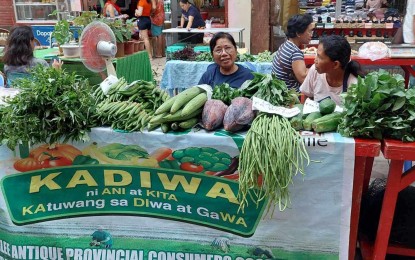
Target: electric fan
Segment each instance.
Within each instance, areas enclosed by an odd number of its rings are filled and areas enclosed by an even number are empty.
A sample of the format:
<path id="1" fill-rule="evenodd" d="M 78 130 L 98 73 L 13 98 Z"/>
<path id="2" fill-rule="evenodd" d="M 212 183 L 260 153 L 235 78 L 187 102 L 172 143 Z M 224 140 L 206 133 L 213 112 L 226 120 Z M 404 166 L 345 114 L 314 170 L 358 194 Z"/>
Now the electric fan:
<path id="1" fill-rule="evenodd" d="M 112 60 L 114 58 L 117 51 L 116 43 L 116 39 L 114 34 L 111 29 L 108 25 L 102 22 L 95 21 L 86 26 L 82 32 L 80 40 L 80 57 L 84 65 L 90 70 L 94 72 L 101 72 L 107 70 L 108 75 L 112 75 L 116 76 L 115 69 L 113 65 Z"/>

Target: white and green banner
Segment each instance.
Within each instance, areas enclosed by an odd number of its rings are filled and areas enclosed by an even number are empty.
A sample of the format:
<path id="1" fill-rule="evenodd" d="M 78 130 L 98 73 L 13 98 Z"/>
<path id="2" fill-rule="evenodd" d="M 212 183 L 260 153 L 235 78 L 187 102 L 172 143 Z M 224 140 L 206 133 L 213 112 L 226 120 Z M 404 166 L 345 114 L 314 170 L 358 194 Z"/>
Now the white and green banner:
<path id="1" fill-rule="evenodd" d="M 303 132 L 303 138 L 312 161 L 307 167 L 305 176 L 297 174 L 290 188 L 291 203 L 284 212 L 269 210 L 266 200 L 257 204 L 254 195 L 242 212 L 239 207 L 238 196 L 238 156 L 245 134 L 232 134 L 225 131 L 209 132 L 203 131 L 165 134 L 159 131 L 140 133 L 120 133 L 107 128 L 95 128 L 90 134 L 90 142 L 30 146 L 22 144 L 13 151 L 0 145 L 0 259 L 18 259 L 129 260 L 133 259 L 210 260 L 293 259 L 332 259 L 347 258 L 347 250 L 354 162 L 354 139 L 343 138 L 337 134 L 316 135 L 308 132 Z"/>

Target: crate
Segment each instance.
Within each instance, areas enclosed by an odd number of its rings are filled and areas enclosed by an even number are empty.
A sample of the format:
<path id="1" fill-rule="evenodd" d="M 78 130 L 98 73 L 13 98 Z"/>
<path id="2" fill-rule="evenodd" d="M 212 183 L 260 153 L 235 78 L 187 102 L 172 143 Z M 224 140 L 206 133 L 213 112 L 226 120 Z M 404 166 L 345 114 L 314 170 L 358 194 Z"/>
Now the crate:
<path id="1" fill-rule="evenodd" d="M 178 46 L 170 45 L 172 46 L 168 46 L 166 49 L 166 52 L 172 53 L 173 52 L 181 50 L 185 48 L 185 46 Z"/>
<path id="2" fill-rule="evenodd" d="M 195 52 L 210 52 L 210 47 L 208 46 L 195 46 L 194 49 Z"/>

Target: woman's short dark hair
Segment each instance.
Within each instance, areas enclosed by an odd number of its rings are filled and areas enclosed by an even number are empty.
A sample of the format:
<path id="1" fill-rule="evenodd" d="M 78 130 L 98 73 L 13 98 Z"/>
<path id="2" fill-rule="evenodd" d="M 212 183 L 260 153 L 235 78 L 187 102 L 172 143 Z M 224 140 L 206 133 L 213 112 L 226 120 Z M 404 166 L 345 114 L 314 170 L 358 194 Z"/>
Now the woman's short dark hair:
<path id="1" fill-rule="evenodd" d="M 225 38 L 229 40 L 235 48 L 235 49 L 237 48 L 236 43 L 232 35 L 228 33 L 224 32 L 219 32 L 215 34 L 210 41 L 210 50 L 212 55 L 213 55 L 213 51 L 216 46 L 217 41 L 220 39 Z"/>
<path id="2" fill-rule="evenodd" d="M 358 62 L 350 60 L 351 56 L 351 47 L 348 41 L 343 37 L 339 35 L 332 35 L 324 37 L 319 41 L 323 47 L 325 55 L 326 55 L 333 61 L 339 61 L 341 68 L 345 71 L 344 76 L 345 74 L 345 79 L 348 79 L 349 75 L 352 74 L 356 77 L 360 76 L 363 77 L 365 76 L 365 73 Z"/>
<path id="3" fill-rule="evenodd" d="M 287 37 L 289 38 L 293 38 L 297 37 L 299 33 L 304 33 L 309 25 L 313 22 L 313 20 L 312 16 L 308 14 L 303 14 L 305 15 L 295 15 L 291 17 L 288 21 L 287 28 Z"/>
<path id="4" fill-rule="evenodd" d="M 5 49 L 3 59 L 4 64 L 9 65 L 16 66 L 27 65 L 33 57 L 33 50 L 31 42 L 34 40 L 34 37 L 32 29 L 30 26 L 17 26 L 12 28 L 10 32 L 7 40 Z"/>
<path id="5" fill-rule="evenodd" d="M 190 2 L 187 0 L 181 0 L 179 1 L 183 4 L 188 4 Z"/>

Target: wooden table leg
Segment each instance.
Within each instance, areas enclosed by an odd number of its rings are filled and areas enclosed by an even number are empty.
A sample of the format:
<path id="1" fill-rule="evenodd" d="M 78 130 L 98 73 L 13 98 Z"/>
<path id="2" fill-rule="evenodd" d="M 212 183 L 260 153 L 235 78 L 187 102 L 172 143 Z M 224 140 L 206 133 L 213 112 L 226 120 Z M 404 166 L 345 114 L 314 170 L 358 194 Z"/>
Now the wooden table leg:
<path id="1" fill-rule="evenodd" d="M 349 260 L 354 260 L 357 242 L 358 231 L 360 212 L 362 196 L 363 191 L 368 189 L 365 186 L 365 180 L 369 180 L 371 173 L 373 165 L 374 157 L 355 156 L 355 161 L 354 171 L 353 188 L 352 198 L 351 213 L 350 226 L 349 241 Z"/>
<path id="2" fill-rule="evenodd" d="M 383 201 L 382 206 L 376 238 L 373 255 L 373 260 L 384 260 L 386 256 L 387 249 L 396 205 L 397 199 L 400 189 L 400 181 L 401 179 L 404 161 L 402 160 L 391 160 Z"/>

